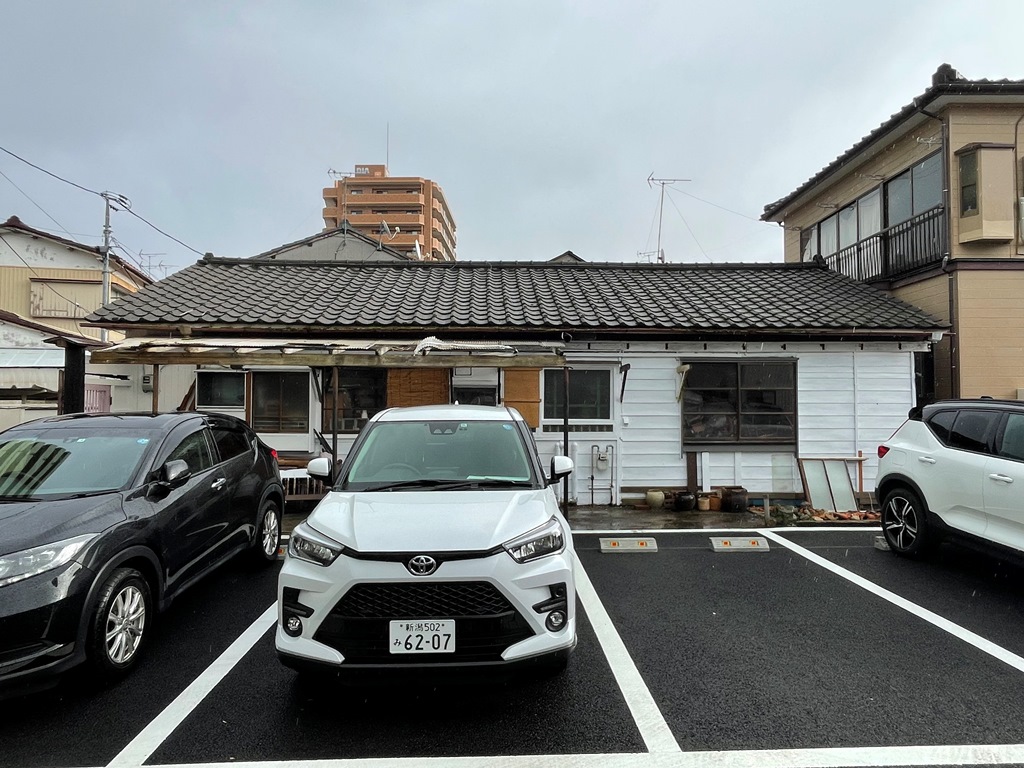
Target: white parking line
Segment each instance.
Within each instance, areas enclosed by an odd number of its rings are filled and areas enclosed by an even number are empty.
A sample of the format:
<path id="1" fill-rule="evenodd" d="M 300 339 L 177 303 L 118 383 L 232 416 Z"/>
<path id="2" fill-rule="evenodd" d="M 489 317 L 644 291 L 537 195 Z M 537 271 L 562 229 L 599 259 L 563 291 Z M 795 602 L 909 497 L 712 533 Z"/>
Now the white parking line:
<path id="1" fill-rule="evenodd" d="M 576 589 L 587 615 L 635 722 L 649 752 L 680 754 L 681 750 L 648 688 L 600 600 L 594 587 L 581 563 L 576 561 Z"/>
<path id="2" fill-rule="evenodd" d="M 1024 672 L 1024 658 L 951 621 L 896 594 L 788 540 L 774 531 L 764 529 L 763 535 L 775 542 L 839 576 L 899 607 L 1018 670 Z"/>
<path id="3" fill-rule="evenodd" d="M 277 620 L 277 606 L 276 601 L 255 621 L 169 705 L 152 721 L 108 764 L 107 768 L 132 768 L 142 765 L 170 735 L 184 719 L 188 716 L 256 643 Z"/>
<path id="4" fill-rule="evenodd" d="M 859 766 L 924 766 L 1019 765 L 1024 763 L 1024 744 L 1004 745 L 968 745 L 798 749 L 596 754 L 471 757 L 372 758 L 247 762 L 237 761 L 202 764 L 162 765 L 158 768 L 443 768 L 594 768 L 841 768 Z"/>

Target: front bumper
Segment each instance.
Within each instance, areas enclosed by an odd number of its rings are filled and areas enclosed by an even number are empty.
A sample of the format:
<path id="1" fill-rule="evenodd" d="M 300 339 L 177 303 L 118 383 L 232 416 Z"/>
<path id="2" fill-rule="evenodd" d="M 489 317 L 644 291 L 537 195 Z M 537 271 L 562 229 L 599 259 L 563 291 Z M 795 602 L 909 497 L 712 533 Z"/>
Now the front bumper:
<path id="1" fill-rule="evenodd" d="M 275 644 L 281 662 L 296 669 L 325 668 L 340 672 L 362 670 L 489 669 L 536 664 L 566 656 L 576 645 L 575 593 L 573 579 L 574 552 L 570 549 L 521 565 L 503 551 L 474 558 L 444 561 L 430 576 L 412 576 L 402 562 L 359 559 L 343 554 L 327 568 L 292 557 L 287 557 L 279 579 L 279 613 Z M 391 654 L 388 649 L 388 624 L 397 619 L 453 619 L 456 623 L 455 653 Z M 564 584 L 564 609 L 567 621 L 555 632 L 544 624 L 551 609 L 553 590 Z M 302 622 L 297 637 L 285 631 L 283 623 L 294 615 Z"/>
<path id="2" fill-rule="evenodd" d="M 77 563 L 71 563 L 62 569 L 44 573 L 0 588 L 0 691 L 21 686 L 28 680 L 58 674 L 84 659 L 84 650 L 77 641 L 82 615 L 95 574 Z"/>

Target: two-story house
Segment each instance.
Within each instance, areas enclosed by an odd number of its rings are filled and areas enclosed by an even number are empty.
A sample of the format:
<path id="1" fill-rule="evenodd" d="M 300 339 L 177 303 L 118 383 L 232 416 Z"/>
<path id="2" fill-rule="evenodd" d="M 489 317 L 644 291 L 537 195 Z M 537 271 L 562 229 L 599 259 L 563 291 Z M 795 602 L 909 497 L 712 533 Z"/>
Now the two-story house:
<path id="1" fill-rule="evenodd" d="M 0 225 L 0 407 L 0 428 L 57 412 L 65 359 L 64 350 L 45 340 L 56 337 L 72 338 L 86 345 L 106 334 L 111 342 L 123 339 L 123 333 L 83 325 L 83 319 L 103 304 L 104 282 L 112 300 L 129 295 L 154 282 L 142 271 L 114 254 L 109 255 L 105 277 L 102 248 L 89 246 L 26 225 L 14 215 Z M 150 397 L 145 391 L 149 383 L 141 366 L 86 364 L 85 399 L 86 411 L 125 411 L 149 407 Z M 166 406 L 171 409 L 178 404 L 167 402 Z"/>
<path id="2" fill-rule="evenodd" d="M 785 261 L 790 262 L 821 260 L 840 273 L 873 284 L 951 324 L 950 332 L 929 351 L 916 354 L 915 369 L 918 399 L 988 395 L 1003 398 L 1024 398 L 1024 191 L 1020 158 L 1024 133 L 1024 80 L 968 80 L 945 63 L 935 73 L 930 87 L 788 195 L 766 206 L 762 219 L 778 223 L 785 228 Z"/>

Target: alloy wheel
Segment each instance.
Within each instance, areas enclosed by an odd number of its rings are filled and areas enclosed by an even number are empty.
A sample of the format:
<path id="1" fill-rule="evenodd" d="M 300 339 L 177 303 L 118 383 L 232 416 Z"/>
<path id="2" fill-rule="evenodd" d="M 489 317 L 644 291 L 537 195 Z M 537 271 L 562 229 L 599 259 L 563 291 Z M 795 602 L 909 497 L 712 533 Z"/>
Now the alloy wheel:
<path id="1" fill-rule="evenodd" d="M 919 530 L 918 514 L 912 502 L 907 498 L 900 496 L 894 496 L 889 501 L 885 510 L 883 525 L 887 538 L 894 547 L 901 551 L 905 551 L 911 548 L 917 539 Z"/>
<path id="2" fill-rule="evenodd" d="M 263 533 L 262 538 L 262 545 L 264 554 L 268 557 L 272 557 L 276 555 L 279 543 L 280 526 L 276 508 L 272 505 L 268 505 L 264 513 L 262 528 Z"/>
<path id="3" fill-rule="evenodd" d="M 111 603 L 106 620 L 105 646 L 107 655 L 111 662 L 120 665 L 126 664 L 135 655 L 145 628 L 146 618 L 146 609 L 145 598 L 137 587 L 130 584 L 120 591 Z"/>

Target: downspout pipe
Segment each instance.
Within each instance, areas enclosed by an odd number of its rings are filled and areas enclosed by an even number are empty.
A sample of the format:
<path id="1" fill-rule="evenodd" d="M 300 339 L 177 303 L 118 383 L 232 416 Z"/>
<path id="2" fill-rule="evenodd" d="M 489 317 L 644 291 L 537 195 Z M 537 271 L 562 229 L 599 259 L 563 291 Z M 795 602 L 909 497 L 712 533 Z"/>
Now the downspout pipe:
<path id="1" fill-rule="evenodd" d="M 926 116 L 939 122 L 940 126 L 940 146 L 943 157 L 942 167 L 943 175 L 942 183 L 943 205 L 946 219 L 943 248 L 942 269 L 947 275 L 947 311 L 951 325 L 950 338 L 950 397 L 957 398 L 961 396 L 961 386 L 959 374 L 960 366 L 958 337 L 959 325 L 956 313 L 956 281 L 949 264 L 951 255 L 952 227 L 951 192 L 950 188 L 951 172 L 947 120 L 937 114 L 917 105 L 917 111 Z"/>

